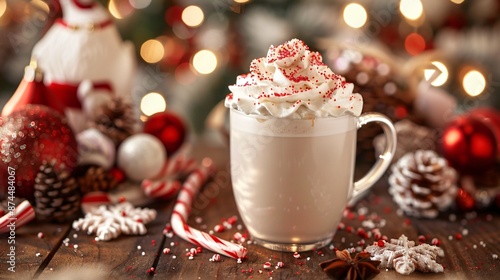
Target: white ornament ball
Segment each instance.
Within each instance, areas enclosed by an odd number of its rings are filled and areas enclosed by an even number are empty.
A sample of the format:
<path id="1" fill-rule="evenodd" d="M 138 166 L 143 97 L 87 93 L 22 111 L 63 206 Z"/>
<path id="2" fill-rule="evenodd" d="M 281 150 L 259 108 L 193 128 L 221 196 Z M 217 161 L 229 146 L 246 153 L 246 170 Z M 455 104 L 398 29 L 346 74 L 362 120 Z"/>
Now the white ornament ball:
<path id="1" fill-rule="evenodd" d="M 122 142 L 118 150 L 117 163 L 129 179 L 136 181 L 152 178 L 160 173 L 166 162 L 167 157 L 165 148 L 159 139 L 149 134 L 139 133 L 131 136 Z"/>
<path id="2" fill-rule="evenodd" d="M 83 131 L 77 134 L 76 138 L 78 145 L 79 156 L 78 160 L 79 164 L 94 164 L 102 167 L 108 169 L 112 167 L 115 161 L 115 152 L 116 148 L 112 140 L 98 130 L 94 128 L 90 128 Z"/>

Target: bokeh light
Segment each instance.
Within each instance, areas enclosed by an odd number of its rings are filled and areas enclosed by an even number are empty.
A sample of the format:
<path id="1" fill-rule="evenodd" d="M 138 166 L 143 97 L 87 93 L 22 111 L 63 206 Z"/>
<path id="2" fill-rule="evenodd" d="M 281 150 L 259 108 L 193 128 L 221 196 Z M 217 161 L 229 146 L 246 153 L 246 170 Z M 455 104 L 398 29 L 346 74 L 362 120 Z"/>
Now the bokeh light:
<path id="1" fill-rule="evenodd" d="M 140 107 L 143 114 L 147 116 L 150 116 L 156 113 L 165 111 L 166 107 L 166 102 L 163 96 L 160 94 L 156 92 L 152 92 L 143 96 L 140 103 Z"/>
<path id="2" fill-rule="evenodd" d="M 424 51 L 426 47 L 426 44 L 424 39 L 420 34 L 416 33 L 410 33 L 406 38 L 404 43 L 406 51 L 410 54 L 412 55 L 416 55 Z"/>
<path id="3" fill-rule="evenodd" d="M 344 20 L 348 26 L 355 28 L 359 28 L 363 26 L 366 22 L 367 20 L 367 13 L 364 7 L 359 4 L 355 3 L 349 3 L 345 8 L 343 14 L 343 16 Z"/>
<path id="4" fill-rule="evenodd" d="M 118 19 L 122 19 L 126 17 L 131 14 L 134 10 L 134 9 L 129 1 L 110 0 L 108 4 L 108 9 L 110 13 L 114 18 Z"/>
<path id="5" fill-rule="evenodd" d="M 452 0 L 450 1 L 456 4 L 460 4 L 464 2 L 464 0 Z"/>
<path id="6" fill-rule="evenodd" d="M 31 3 L 33 5 L 47 13 L 51 12 L 50 11 L 50 8 L 48 4 L 45 2 L 41 0 L 32 0 Z M 2 12 L 2 2 L 5 2 L 5 1 L 4 0 L 0 0 L 0 18 L 2 15 L 4 11 L 5 13 L 5 10 Z M 5 3 L 5 7 L 6 9 L 6 3 Z"/>
<path id="7" fill-rule="evenodd" d="M 437 70 L 441 73 L 437 73 L 436 69 L 425 69 L 424 72 L 424 76 L 426 81 L 430 81 L 430 84 L 436 87 L 440 86 L 444 84 L 445 84 L 448 79 L 449 75 L 447 67 L 442 63 L 438 61 L 433 61 L 431 64 L 437 68 Z"/>
<path id="8" fill-rule="evenodd" d="M 150 5 L 152 0 L 129 0 L 130 5 L 134 8 L 137 9 L 142 9 L 146 8 Z"/>
<path id="9" fill-rule="evenodd" d="M 163 45 L 160 41 L 153 39 L 152 39 L 143 43 L 140 50 L 140 54 L 144 61 L 148 62 L 149 63 L 156 63 L 160 61 L 163 57 L 164 55 L 164 49 Z"/>
<path id="10" fill-rule="evenodd" d="M 194 55 L 193 59 L 192 64 L 196 71 L 201 74 L 209 74 L 213 72 L 216 68 L 217 66 L 217 58 L 215 54 L 211 51 L 207 50 L 201 50 Z"/>
<path id="11" fill-rule="evenodd" d="M 235 3 L 243 4 L 248 2 L 251 0 L 234 0 Z"/>
<path id="12" fill-rule="evenodd" d="M 422 16 L 423 12 L 423 6 L 420 0 L 401 0 L 400 3 L 399 8 L 404 17 L 405 17 L 410 20 L 416 20 Z"/>
<path id="13" fill-rule="evenodd" d="M 483 74 L 480 72 L 476 70 L 470 70 L 464 75 L 463 80 L 463 87 L 466 93 L 471 96 L 477 96 L 481 94 L 485 90 L 486 86 L 486 80 Z"/>
<path id="14" fill-rule="evenodd" d="M 201 8 L 197 6 L 192 5 L 187 7 L 183 10 L 182 15 L 181 17 L 183 22 L 188 26 L 192 27 L 196 27 L 200 25 L 203 21 L 204 19 L 204 14 Z"/>
<path id="15" fill-rule="evenodd" d="M 0 0 L 0 17 L 1 17 L 5 14 L 7 7 L 7 5 L 6 0 Z"/>

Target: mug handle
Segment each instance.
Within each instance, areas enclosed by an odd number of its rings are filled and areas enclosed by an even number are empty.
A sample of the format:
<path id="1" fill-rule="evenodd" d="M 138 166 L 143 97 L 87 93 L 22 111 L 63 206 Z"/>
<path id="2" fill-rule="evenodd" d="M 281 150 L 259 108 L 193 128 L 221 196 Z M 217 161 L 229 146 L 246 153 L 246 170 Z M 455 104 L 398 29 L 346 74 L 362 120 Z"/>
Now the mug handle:
<path id="1" fill-rule="evenodd" d="M 386 144 L 384 150 L 375 163 L 365 176 L 354 183 L 353 193 L 349 203 L 352 207 L 363 195 L 369 189 L 381 178 L 390 165 L 395 152 L 397 140 L 395 127 L 389 118 L 382 114 L 374 112 L 363 113 L 358 119 L 357 124 L 357 129 L 359 129 L 366 124 L 372 122 L 376 122 L 382 127 L 386 140 Z"/>

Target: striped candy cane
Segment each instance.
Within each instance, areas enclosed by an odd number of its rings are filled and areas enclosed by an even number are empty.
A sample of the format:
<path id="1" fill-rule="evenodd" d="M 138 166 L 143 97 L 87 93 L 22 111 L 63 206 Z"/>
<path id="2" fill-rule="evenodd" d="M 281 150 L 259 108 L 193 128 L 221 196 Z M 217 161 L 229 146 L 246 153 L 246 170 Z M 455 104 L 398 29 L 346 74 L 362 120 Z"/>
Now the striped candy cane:
<path id="1" fill-rule="evenodd" d="M 195 229 L 188 226 L 187 221 L 189 213 L 191 209 L 193 200 L 201 187 L 212 172 L 212 168 L 213 162 L 209 159 L 204 159 L 201 167 L 190 174 L 183 185 L 175 205 L 170 222 L 173 230 L 176 234 L 187 241 L 217 253 L 240 260 L 247 255 L 247 249 L 240 245 L 232 243 L 209 234 Z"/>
<path id="2" fill-rule="evenodd" d="M 12 214 L 8 213 L 0 218 L 0 233 L 5 233 L 10 231 L 9 225 L 14 221 L 16 229 L 26 224 L 35 218 L 35 212 L 33 208 L 29 202 L 25 200 L 17 206 Z"/>
<path id="3" fill-rule="evenodd" d="M 146 195 L 153 198 L 165 199 L 169 199 L 175 196 L 181 188 L 181 183 L 176 179 L 180 175 L 189 173 L 196 169 L 197 165 L 196 161 L 193 158 L 189 157 L 190 145 L 185 145 L 169 159 L 160 173 L 160 175 L 152 179 L 146 179 L 141 182 L 141 187 Z"/>

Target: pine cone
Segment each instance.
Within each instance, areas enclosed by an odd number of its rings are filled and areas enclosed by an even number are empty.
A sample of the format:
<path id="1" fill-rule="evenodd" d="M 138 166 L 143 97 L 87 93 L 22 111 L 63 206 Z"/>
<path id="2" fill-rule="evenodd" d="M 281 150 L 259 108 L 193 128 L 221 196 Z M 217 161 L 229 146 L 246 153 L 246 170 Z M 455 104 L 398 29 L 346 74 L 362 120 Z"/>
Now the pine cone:
<path id="1" fill-rule="evenodd" d="M 96 166 L 90 166 L 87 170 L 83 176 L 78 178 L 78 182 L 80 189 L 83 194 L 95 191 L 101 191 L 106 192 L 111 190 L 117 187 L 118 183 L 112 174 L 108 173 L 104 168 Z"/>
<path id="2" fill-rule="evenodd" d="M 437 217 L 440 211 L 446 210 L 453 202 L 457 193 L 457 174 L 455 170 L 447 165 L 446 160 L 438 156 L 434 151 L 426 150 L 419 150 L 413 153 L 409 153 L 405 155 L 392 166 L 392 173 L 389 178 L 389 192 L 393 197 L 394 200 L 407 215 L 418 217 L 433 218 Z"/>
<path id="3" fill-rule="evenodd" d="M 95 118 L 91 124 L 91 126 L 96 128 L 111 139 L 117 145 L 118 145 L 129 136 L 133 134 L 135 129 L 136 121 L 133 110 L 132 105 L 126 102 L 121 98 L 114 98 L 111 102 L 103 107 L 100 112 Z"/>
<path id="4" fill-rule="evenodd" d="M 35 179 L 34 191 L 35 201 L 35 209 L 36 217 L 42 220 L 48 220 L 60 222 L 70 220 L 75 218 L 79 210 L 81 196 L 75 180 L 68 172 L 64 171 L 60 173 L 55 171 L 52 164 L 43 164 Z"/>

